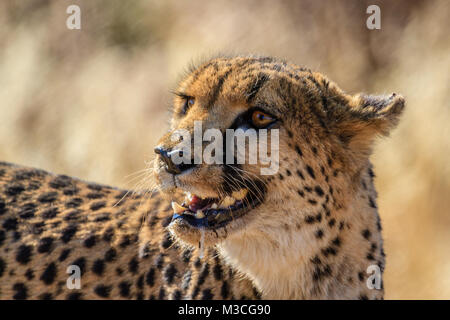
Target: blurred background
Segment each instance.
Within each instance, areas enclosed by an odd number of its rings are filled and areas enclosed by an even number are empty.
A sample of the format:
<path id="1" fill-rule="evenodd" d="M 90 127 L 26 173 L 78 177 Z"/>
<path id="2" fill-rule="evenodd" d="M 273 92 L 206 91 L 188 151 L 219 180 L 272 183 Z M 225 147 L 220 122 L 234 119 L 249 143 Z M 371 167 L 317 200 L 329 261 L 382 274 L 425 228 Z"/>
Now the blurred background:
<path id="1" fill-rule="evenodd" d="M 180 1 L 42 0 L 24 1 L 1 0 L 0 8 L 0 159 L 129 189 L 135 185 L 129 175 L 140 170 L 153 155 L 153 147 L 168 125 L 171 90 L 189 64 L 218 53 L 253 53 L 277 56 L 326 74 L 348 93 L 364 92 L 380 94 L 401 93 L 408 99 L 406 112 L 390 138 L 378 141 L 373 159 L 387 256 L 385 283 L 387 299 L 450 299 L 450 93 L 450 54 L 449 1 L 312 1 L 229 1 Z M 367 30 L 366 7 L 376 3 L 381 9 L 381 30 Z M 70 30 L 66 28 L 67 8 L 71 3 L 81 7 L 81 30 Z"/>

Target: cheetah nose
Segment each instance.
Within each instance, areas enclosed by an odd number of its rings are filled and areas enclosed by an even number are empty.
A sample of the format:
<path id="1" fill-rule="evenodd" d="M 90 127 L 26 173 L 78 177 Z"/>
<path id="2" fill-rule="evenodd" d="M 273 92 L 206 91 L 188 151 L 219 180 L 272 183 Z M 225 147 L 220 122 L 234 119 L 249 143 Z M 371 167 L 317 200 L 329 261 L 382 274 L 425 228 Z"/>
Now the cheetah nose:
<path id="1" fill-rule="evenodd" d="M 172 174 L 177 174 L 181 173 L 180 167 L 173 162 L 172 159 L 174 152 L 176 152 L 180 153 L 182 151 L 170 151 L 160 146 L 156 146 L 154 150 L 155 153 L 160 155 L 161 159 L 162 159 L 166 166 L 166 171 Z M 182 156 L 182 153 L 179 155 Z"/>

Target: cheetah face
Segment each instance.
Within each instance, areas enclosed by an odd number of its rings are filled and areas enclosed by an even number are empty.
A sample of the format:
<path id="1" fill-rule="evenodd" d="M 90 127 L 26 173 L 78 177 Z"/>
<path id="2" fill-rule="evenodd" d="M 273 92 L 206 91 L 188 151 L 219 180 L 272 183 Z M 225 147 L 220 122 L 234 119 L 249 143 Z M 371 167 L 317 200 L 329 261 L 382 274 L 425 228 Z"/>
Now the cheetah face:
<path id="1" fill-rule="evenodd" d="M 366 156 L 369 143 L 360 140 L 360 136 L 369 141 L 370 134 L 366 132 L 372 127 L 374 132 L 382 132 L 384 123 L 377 118 L 378 112 L 389 115 L 388 106 L 392 106 L 395 99 L 391 97 L 383 102 L 369 103 L 361 97 L 348 96 L 320 74 L 268 58 L 237 57 L 214 59 L 193 70 L 179 85 L 173 103 L 173 115 L 169 132 L 162 137 L 155 149 L 157 155 L 154 165 L 155 181 L 162 192 L 179 199 L 179 193 L 183 194 L 183 200 L 171 203 L 174 213 L 169 229 L 177 239 L 196 246 L 202 237 L 206 245 L 211 245 L 232 237 L 238 237 L 243 230 L 248 234 L 261 231 L 268 226 L 274 230 L 289 223 L 295 225 L 302 215 L 289 216 L 283 211 L 285 207 L 293 206 L 300 210 L 313 212 L 318 201 L 309 200 L 299 201 L 293 200 L 306 184 L 321 191 L 315 180 L 322 168 L 321 183 L 331 168 L 325 168 L 333 154 L 342 154 L 339 160 L 341 167 L 359 161 L 361 155 Z M 266 138 L 258 141 L 258 151 L 263 145 L 270 160 L 258 158 L 256 162 L 249 161 L 251 147 L 246 145 L 244 161 L 236 161 L 235 147 L 229 147 L 228 130 L 254 131 L 257 138 Z M 222 143 L 213 152 L 208 148 L 213 141 Z M 283 179 L 284 172 L 294 173 L 296 179 Z M 205 152 L 214 159 L 223 161 L 206 161 Z M 313 159 L 311 163 L 304 160 L 310 155 Z M 357 113 L 363 107 L 370 111 Z M 231 152 L 233 161 L 226 161 Z M 305 174 L 296 169 L 301 167 Z"/>

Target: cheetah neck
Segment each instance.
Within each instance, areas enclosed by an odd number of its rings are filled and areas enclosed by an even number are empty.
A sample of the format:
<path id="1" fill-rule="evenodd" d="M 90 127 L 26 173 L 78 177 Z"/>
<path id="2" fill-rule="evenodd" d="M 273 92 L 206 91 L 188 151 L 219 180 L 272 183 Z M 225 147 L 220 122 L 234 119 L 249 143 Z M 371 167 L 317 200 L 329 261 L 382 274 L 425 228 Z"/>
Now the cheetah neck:
<path id="1" fill-rule="evenodd" d="M 227 262 L 250 279 L 265 299 L 353 299 L 368 296 L 376 298 L 382 297 L 382 290 L 368 291 L 365 279 L 368 266 L 375 263 L 384 264 L 383 254 L 371 253 L 377 261 L 368 261 L 367 256 L 373 246 L 382 249 L 381 233 L 376 228 L 378 221 L 376 211 L 367 204 L 367 191 L 357 193 L 344 209 L 331 213 L 329 217 L 324 216 L 314 223 L 294 226 L 287 217 L 288 224 L 282 223 L 278 228 L 261 224 L 251 230 L 246 230 L 218 245 L 219 251 Z M 278 213 L 286 217 L 298 216 L 299 212 L 294 205 L 286 210 L 286 204 L 281 211 L 277 205 L 263 209 L 258 215 L 274 216 Z M 367 228 L 371 230 L 370 239 L 365 239 L 360 233 Z M 318 229 L 323 230 L 323 235 L 318 240 L 317 233 Z M 364 279 L 360 280 L 362 272 Z M 335 221 L 334 225 L 329 221 Z"/>

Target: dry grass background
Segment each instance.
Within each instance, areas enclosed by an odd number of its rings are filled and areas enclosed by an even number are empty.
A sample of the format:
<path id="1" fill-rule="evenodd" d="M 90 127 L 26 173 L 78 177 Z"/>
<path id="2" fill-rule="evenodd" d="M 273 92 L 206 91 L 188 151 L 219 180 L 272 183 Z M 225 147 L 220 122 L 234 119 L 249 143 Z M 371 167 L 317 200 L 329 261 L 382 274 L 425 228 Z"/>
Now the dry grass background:
<path id="1" fill-rule="evenodd" d="M 380 210 L 383 221 L 387 255 L 386 298 L 423 299 L 450 298 L 450 132 L 450 76 L 449 1 L 255 1 L 128 1 L 86 0 L 82 1 L 2 0 L 0 7 L 0 159 L 123 187 L 134 187 L 126 177 L 144 167 L 144 162 L 152 157 L 153 146 L 167 125 L 167 110 L 171 97 L 169 92 L 183 69 L 191 62 L 218 52 L 257 53 L 278 56 L 325 73 L 348 92 L 389 93 L 396 91 L 407 98 L 407 110 L 399 126 L 389 139 L 382 140 L 377 145 L 374 158 Z M 381 8 L 382 30 L 369 31 L 365 26 L 366 6 L 377 3 Z M 69 4 L 79 4 L 82 11 L 82 30 L 68 30 L 65 25 L 66 9 Z"/>

